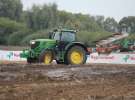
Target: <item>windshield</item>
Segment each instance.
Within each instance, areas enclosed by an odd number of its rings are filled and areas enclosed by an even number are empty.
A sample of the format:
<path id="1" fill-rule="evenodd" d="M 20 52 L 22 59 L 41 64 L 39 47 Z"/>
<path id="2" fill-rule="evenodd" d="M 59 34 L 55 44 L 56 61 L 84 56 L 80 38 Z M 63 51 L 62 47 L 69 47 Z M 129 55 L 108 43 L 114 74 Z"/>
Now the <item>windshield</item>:
<path id="1" fill-rule="evenodd" d="M 71 32 L 67 32 L 69 31 L 65 32 L 67 31 L 63 32 L 62 31 L 61 41 L 66 41 L 70 42 L 71 41 L 75 41 L 75 33 Z"/>

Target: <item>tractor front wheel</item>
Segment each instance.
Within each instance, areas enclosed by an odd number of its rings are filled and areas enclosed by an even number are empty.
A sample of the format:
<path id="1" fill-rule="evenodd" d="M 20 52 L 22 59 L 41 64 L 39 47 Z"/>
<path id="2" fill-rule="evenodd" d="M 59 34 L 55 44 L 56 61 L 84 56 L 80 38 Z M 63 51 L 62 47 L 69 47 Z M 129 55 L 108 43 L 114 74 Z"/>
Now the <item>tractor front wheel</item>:
<path id="1" fill-rule="evenodd" d="M 53 54 L 51 50 L 47 50 L 43 51 L 40 55 L 39 60 L 40 63 L 43 63 L 47 65 L 51 64 L 53 60 Z"/>
<path id="2" fill-rule="evenodd" d="M 78 65 L 86 63 L 86 61 L 87 57 L 86 52 L 83 47 L 79 46 L 74 46 L 70 49 L 69 50 L 67 53 L 67 58 L 66 56 L 67 60 L 66 58 L 67 64 L 69 64 Z"/>

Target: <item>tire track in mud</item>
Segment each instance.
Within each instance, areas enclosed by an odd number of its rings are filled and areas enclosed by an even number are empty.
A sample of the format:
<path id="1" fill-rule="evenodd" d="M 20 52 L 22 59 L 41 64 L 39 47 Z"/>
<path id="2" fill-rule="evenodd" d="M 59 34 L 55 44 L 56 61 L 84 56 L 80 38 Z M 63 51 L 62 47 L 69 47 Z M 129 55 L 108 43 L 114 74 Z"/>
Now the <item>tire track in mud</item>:
<path id="1" fill-rule="evenodd" d="M 18 83 L 18 84 L 23 83 L 42 82 L 46 82 L 63 81 L 82 80 L 104 79 L 108 79 L 115 78 L 120 77 L 118 78 L 124 77 L 128 78 L 132 80 L 135 79 L 135 69 L 134 65 L 115 65 L 105 64 L 107 65 L 101 64 L 83 65 L 52 65 L 34 64 L 17 64 L 13 63 L 15 64 L 1 64 L 0 67 L 0 84 L 2 85 Z"/>
<path id="2" fill-rule="evenodd" d="M 134 100 L 135 96 L 135 66 L 133 65 L 106 65 L 102 64 L 84 65 L 77 66 L 67 65 L 69 66 L 63 65 L 45 65 L 47 66 L 40 64 L 3 64 L 1 65 L 0 66 L 0 100 L 54 100 L 117 100 Z M 121 98 L 125 98 L 126 99 L 121 99 Z"/>
<path id="3" fill-rule="evenodd" d="M 76 68 L 80 67 L 84 68 L 86 67 L 90 67 L 94 68 L 92 67 L 96 68 L 96 67 L 100 68 L 104 70 L 104 66 L 106 68 L 107 67 L 116 68 L 120 69 L 118 68 L 124 68 L 135 67 L 135 65 L 123 65 L 119 64 L 121 65 L 117 64 L 94 64 L 80 65 L 58 65 L 54 64 L 50 65 L 38 64 L 25 64 L 17 63 L 13 63 L 11 64 L 0 64 L 0 71 L 13 71 L 28 70 L 36 70 L 40 69 L 38 70 L 42 69 L 40 70 L 45 69 L 51 69 L 66 68 Z"/>

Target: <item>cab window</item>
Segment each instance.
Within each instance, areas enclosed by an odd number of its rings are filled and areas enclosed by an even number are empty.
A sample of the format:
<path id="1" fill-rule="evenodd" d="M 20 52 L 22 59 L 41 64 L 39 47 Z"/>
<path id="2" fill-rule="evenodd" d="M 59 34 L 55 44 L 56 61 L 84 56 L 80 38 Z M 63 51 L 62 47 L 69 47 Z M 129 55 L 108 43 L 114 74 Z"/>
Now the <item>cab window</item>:
<path id="1" fill-rule="evenodd" d="M 55 32 L 54 36 L 54 40 L 60 40 L 60 32 Z"/>
<path id="2" fill-rule="evenodd" d="M 66 32 L 62 32 L 61 41 L 65 41 L 70 42 L 75 41 L 75 33 L 73 32 L 68 32 L 64 31 Z"/>

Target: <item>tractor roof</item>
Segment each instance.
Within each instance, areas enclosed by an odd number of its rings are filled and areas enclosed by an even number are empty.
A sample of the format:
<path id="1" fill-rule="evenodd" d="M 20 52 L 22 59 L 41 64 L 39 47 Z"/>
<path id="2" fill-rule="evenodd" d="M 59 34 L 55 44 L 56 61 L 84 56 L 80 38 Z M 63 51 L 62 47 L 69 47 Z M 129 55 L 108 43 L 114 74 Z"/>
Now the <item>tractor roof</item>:
<path id="1" fill-rule="evenodd" d="M 76 30 L 73 30 L 63 29 L 60 31 L 71 32 L 76 32 Z"/>

